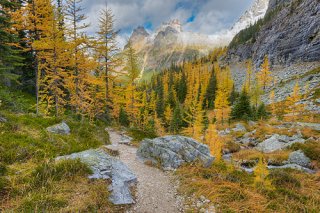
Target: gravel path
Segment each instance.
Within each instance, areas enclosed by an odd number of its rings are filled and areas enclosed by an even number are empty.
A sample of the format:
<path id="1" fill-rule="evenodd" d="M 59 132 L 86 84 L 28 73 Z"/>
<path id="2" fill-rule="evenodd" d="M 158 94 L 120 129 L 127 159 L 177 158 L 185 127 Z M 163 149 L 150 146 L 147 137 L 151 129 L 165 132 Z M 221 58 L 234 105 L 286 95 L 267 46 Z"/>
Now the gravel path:
<path id="1" fill-rule="evenodd" d="M 175 213 L 182 212 L 182 198 L 177 195 L 177 190 L 172 177 L 168 174 L 156 168 L 151 167 L 144 164 L 144 163 L 137 159 L 136 154 L 137 148 L 121 144 L 118 143 L 121 139 L 121 135 L 117 132 L 112 130 L 108 130 L 112 144 L 118 147 L 120 154 L 120 160 L 124 162 L 134 173 L 137 176 L 138 180 L 136 196 L 136 204 L 127 212 L 130 213 L 136 212 L 139 213 Z"/>

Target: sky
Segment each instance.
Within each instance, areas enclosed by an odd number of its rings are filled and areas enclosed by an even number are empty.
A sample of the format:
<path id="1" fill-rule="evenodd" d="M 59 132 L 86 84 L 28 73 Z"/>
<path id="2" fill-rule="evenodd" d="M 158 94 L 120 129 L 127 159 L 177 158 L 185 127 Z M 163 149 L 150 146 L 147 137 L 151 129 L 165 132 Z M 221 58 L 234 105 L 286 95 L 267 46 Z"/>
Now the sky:
<path id="1" fill-rule="evenodd" d="M 120 45 L 129 37 L 133 29 L 139 26 L 144 26 L 147 30 L 151 32 L 164 22 L 174 19 L 179 19 L 183 25 L 183 30 L 210 35 L 214 34 L 225 29 L 229 29 L 252 3 L 255 0 L 107 0 L 108 7 L 112 9 L 115 17 L 115 28 L 120 31 L 119 41 Z M 106 0 L 83 0 L 82 5 L 85 10 L 87 20 L 90 24 L 88 31 L 91 34 L 97 31 L 99 12 L 106 4 Z"/>

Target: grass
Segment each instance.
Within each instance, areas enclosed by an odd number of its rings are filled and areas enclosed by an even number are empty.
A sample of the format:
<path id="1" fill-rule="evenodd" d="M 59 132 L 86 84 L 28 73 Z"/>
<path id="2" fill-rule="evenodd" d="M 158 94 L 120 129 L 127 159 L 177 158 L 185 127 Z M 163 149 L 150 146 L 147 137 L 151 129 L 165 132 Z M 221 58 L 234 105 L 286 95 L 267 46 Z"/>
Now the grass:
<path id="1" fill-rule="evenodd" d="M 147 139 L 152 139 L 158 137 L 154 132 L 149 132 L 140 130 L 136 128 L 129 128 L 127 131 L 127 133 L 129 136 L 133 138 L 132 144 L 135 146 L 139 146 L 140 142 L 144 139 L 149 138 Z"/>
<path id="2" fill-rule="evenodd" d="M 46 127 L 57 123 L 61 121 L 61 119 L 38 117 L 28 114 L 19 114 L 17 115 L 9 113 L 3 113 L 8 120 L 8 122 L 4 124 L 1 129 L 0 146 L 0 162 L 3 162 L 7 164 L 11 164 L 15 162 L 24 162 L 31 159 L 35 159 L 39 160 L 56 157 L 60 155 L 64 155 L 85 150 L 91 148 L 96 148 L 104 144 L 109 143 L 107 134 L 104 130 L 104 125 L 91 125 L 85 122 L 81 123 L 68 117 L 66 121 L 70 127 L 72 132 L 70 135 L 57 135 L 46 132 Z"/>
<path id="3" fill-rule="evenodd" d="M 109 193 L 107 188 L 109 183 L 102 181 L 90 181 L 86 178 L 90 172 L 87 166 L 78 161 L 69 160 L 65 161 L 53 162 L 55 157 L 98 147 L 109 143 L 109 138 L 104 124 L 98 122 L 92 125 L 85 121 L 81 122 L 74 118 L 70 117 L 64 117 L 63 119 L 69 126 L 71 130 L 71 135 L 58 135 L 50 133 L 46 131 L 47 127 L 61 122 L 63 118 L 38 117 L 33 114 L 26 114 L 4 110 L 0 114 L 9 121 L 5 123 L 1 123 L 0 132 L 0 212 L 5 210 L 10 212 L 76 212 L 80 211 L 85 212 L 99 211 L 104 212 L 112 212 L 119 208 L 110 204 L 108 200 Z"/>
<path id="4" fill-rule="evenodd" d="M 194 195 L 199 198 L 202 195 L 209 199 L 215 206 L 218 212 L 316 212 L 320 207 L 320 196 L 319 192 L 320 188 L 319 182 L 320 178 L 319 173 L 315 175 L 309 175 L 291 170 L 273 170 L 268 177 L 272 183 L 272 188 L 255 188 L 253 183 L 255 175 L 247 173 L 227 164 L 221 163 L 217 163 L 209 168 L 204 168 L 199 165 L 187 165 L 177 170 L 176 174 L 180 177 L 180 192 L 190 196 Z"/>

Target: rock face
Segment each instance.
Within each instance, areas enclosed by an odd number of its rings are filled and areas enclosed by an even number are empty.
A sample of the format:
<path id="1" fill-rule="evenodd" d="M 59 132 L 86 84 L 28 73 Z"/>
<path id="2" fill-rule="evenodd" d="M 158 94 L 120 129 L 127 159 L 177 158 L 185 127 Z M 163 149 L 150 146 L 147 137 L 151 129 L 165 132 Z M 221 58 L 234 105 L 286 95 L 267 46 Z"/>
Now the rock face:
<path id="1" fill-rule="evenodd" d="M 299 151 L 292 152 L 289 156 L 288 163 L 291 164 L 295 164 L 299 165 L 303 167 L 310 167 L 311 160 L 306 156 L 305 155 L 301 150 L 297 150 Z"/>
<path id="2" fill-rule="evenodd" d="M 293 62 L 303 61 L 305 62 L 316 61 L 320 61 L 320 27 L 319 23 L 320 17 L 320 5 L 318 0 L 271 0 L 267 14 L 272 12 L 271 18 L 262 26 L 253 42 L 248 41 L 248 42 L 235 47 L 231 48 L 228 53 L 230 59 L 244 60 L 250 58 L 258 65 L 262 62 L 264 56 L 267 55 L 273 64 L 289 64 Z"/>
<path id="3" fill-rule="evenodd" d="M 58 134 L 62 134 L 63 136 L 63 134 L 67 135 L 70 134 L 70 129 L 68 125 L 64 122 L 62 122 L 62 123 L 54 125 L 55 126 L 51 126 L 47 128 L 47 131 L 53 133 Z"/>
<path id="4" fill-rule="evenodd" d="M 137 152 L 138 157 L 145 161 L 150 161 L 155 164 L 160 163 L 163 169 L 176 169 L 184 163 L 189 163 L 198 160 L 206 167 L 210 166 L 215 158 L 210 155 L 209 147 L 205 145 L 198 142 L 190 138 L 181 136 L 166 136 L 150 140 L 152 139 L 146 139 L 142 141 L 139 148 Z"/>
<path id="5" fill-rule="evenodd" d="M 256 149 L 265 153 L 269 153 L 275 151 L 283 149 L 290 146 L 295 143 L 304 143 L 305 141 L 302 137 L 301 139 L 301 135 L 295 135 L 291 137 L 285 135 L 281 135 L 275 134 L 266 140 L 262 142 L 257 145 Z"/>
<path id="6" fill-rule="evenodd" d="M 80 159 L 84 163 L 88 165 L 92 169 L 93 173 L 89 178 L 94 179 L 111 179 L 112 183 L 110 186 L 109 190 L 112 191 L 110 198 L 109 198 L 112 203 L 118 205 L 126 204 L 130 204 L 134 203 L 130 190 L 130 186 L 131 186 L 137 182 L 137 178 L 125 164 L 109 155 L 101 149 L 89 150 L 73 154 L 66 156 L 58 157 L 57 160 L 66 159 Z"/>

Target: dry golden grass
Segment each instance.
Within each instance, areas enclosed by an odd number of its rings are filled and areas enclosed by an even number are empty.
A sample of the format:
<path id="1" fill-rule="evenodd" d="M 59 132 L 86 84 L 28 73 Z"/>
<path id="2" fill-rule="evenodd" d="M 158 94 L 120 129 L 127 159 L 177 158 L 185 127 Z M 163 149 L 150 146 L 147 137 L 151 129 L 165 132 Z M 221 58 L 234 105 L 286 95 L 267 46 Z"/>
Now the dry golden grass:
<path id="1" fill-rule="evenodd" d="M 315 175 L 309 175 L 294 171 L 290 171 L 284 170 L 284 179 L 274 184 L 271 189 L 261 188 L 255 188 L 253 185 L 253 176 L 244 172 L 233 169 L 231 166 L 214 165 L 210 168 L 203 168 L 197 165 L 190 165 L 179 169 L 177 173 L 181 181 L 180 191 L 189 195 L 194 195 L 198 198 L 201 194 L 213 202 L 218 212 L 305 212 L 317 212 L 320 208 L 320 177 L 319 173 Z M 296 181 L 302 184 L 298 187 L 288 187 L 287 181 Z"/>
<path id="2" fill-rule="evenodd" d="M 262 153 L 254 149 L 243 149 L 245 150 L 241 150 L 238 152 L 233 154 L 233 159 L 237 161 L 252 161 L 257 160 L 262 156 L 267 160 L 269 160 L 274 163 L 278 164 L 288 159 L 289 155 L 292 152 L 289 150 L 283 150 L 277 151 L 270 153 Z"/>
<path id="3" fill-rule="evenodd" d="M 9 212 L 29 212 L 45 210 L 47 212 L 125 212 L 126 207 L 113 205 L 108 201 L 109 195 L 108 186 L 110 183 L 103 180 L 90 180 L 86 177 L 82 176 L 75 176 L 70 179 L 63 179 L 59 181 L 48 181 L 47 185 L 42 187 L 36 187 L 32 185 L 32 173 L 38 165 L 36 162 L 30 161 L 29 162 L 20 164 L 16 163 L 9 167 L 9 173 L 7 177 L 10 183 L 10 189 L 5 198 L 1 198 L 0 203 L 0 211 L 5 210 Z"/>

